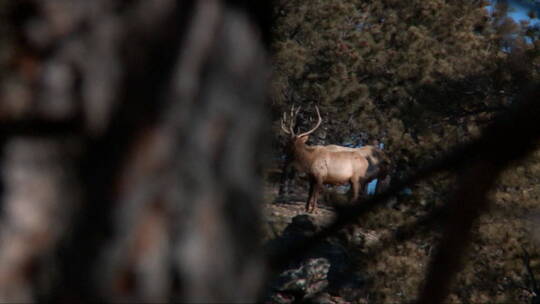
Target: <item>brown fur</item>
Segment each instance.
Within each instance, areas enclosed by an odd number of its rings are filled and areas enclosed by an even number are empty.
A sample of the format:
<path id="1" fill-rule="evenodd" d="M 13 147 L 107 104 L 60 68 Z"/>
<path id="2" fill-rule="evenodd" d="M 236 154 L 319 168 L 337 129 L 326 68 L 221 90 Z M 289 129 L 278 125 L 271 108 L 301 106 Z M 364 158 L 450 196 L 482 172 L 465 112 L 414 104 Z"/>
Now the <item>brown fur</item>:
<path id="1" fill-rule="evenodd" d="M 335 145 L 327 145 L 328 148 L 334 151 L 353 151 L 358 153 L 367 159 L 369 163 L 368 171 L 366 177 L 367 183 L 368 183 L 375 179 L 379 179 L 381 181 L 387 177 L 389 173 L 390 165 L 390 160 L 382 150 L 374 146 L 369 145 L 358 148 L 354 148 L 346 147 Z M 378 183 L 376 192 L 378 193 L 380 191 L 379 187 L 382 183 Z"/>

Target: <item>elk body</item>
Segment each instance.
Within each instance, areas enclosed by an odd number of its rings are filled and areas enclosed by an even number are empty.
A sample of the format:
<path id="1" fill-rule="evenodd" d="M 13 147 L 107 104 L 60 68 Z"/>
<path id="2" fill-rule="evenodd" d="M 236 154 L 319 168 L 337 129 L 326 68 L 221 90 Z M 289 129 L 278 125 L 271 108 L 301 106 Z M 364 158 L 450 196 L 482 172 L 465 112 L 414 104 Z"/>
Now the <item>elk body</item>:
<path id="1" fill-rule="evenodd" d="M 309 195 L 306 204 L 306 212 L 312 212 L 315 210 L 319 196 L 324 184 L 340 185 L 349 183 L 353 192 L 352 201 L 356 201 L 360 193 L 365 188 L 366 183 L 386 173 L 385 165 L 383 169 L 381 158 L 379 154 L 383 152 L 374 147 L 351 148 L 334 145 L 323 146 L 317 145 L 311 146 L 306 144 L 310 134 L 314 132 L 320 125 L 322 121 L 318 108 L 316 107 L 318 117 L 318 121 L 315 127 L 309 131 L 300 134 L 296 134 L 293 129 L 294 123 L 300 108 L 291 110 L 288 130 L 285 126 L 287 118 L 285 113 L 281 123 L 282 130 L 290 136 L 288 146 L 288 153 L 293 165 L 298 171 L 306 173 L 309 177 L 310 185 Z"/>
<path id="2" fill-rule="evenodd" d="M 338 151 L 353 151 L 358 153 L 367 159 L 369 166 L 367 174 L 366 179 L 370 182 L 375 179 L 379 180 L 375 192 L 378 193 L 388 185 L 390 177 L 389 174 L 390 164 L 390 160 L 383 151 L 375 146 L 368 145 L 358 148 L 353 148 L 335 145 L 329 145 L 325 147 L 327 147 L 331 150 Z"/>

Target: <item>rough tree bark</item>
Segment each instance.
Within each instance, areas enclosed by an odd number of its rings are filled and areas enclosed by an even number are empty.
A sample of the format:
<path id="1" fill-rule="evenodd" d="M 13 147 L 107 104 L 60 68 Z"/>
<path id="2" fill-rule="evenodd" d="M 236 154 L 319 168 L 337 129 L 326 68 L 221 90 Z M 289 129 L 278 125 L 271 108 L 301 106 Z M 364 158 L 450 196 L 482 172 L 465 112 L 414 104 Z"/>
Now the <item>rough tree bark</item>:
<path id="1" fill-rule="evenodd" d="M 2 134 L 2 167 L 3 187 L 0 223 L 0 302 L 54 301 L 73 302 L 117 301 L 252 302 L 257 298 L 263 275 L 259 238 L 260 186 L 258 168 L 264 141 L 266 83 L 267 67 L 261 32 L 241 5 L 218 0 L 196 1 L 26 0 L 7 5 L 14 42 L 13 64 L 2 86 L 0 109 L 0 130 Z"/>

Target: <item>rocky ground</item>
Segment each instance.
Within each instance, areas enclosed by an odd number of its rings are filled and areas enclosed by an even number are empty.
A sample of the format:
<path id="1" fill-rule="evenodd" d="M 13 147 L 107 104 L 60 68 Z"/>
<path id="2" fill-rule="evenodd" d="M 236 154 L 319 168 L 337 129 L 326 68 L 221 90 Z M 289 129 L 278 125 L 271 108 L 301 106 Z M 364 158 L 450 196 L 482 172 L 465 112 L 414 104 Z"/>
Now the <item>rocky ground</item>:
<path id="1" fill-rule="evenodd" d="M 338 236 L 334 239 L 327 240 L 301 260 L 292 262 L 271 284 L 268 294 L 265 299 L 266 303 L 297 303 L 301 302 L 318 303 L 367 303 L 366 286 L 366 279 L 363 274 L 352 271 L 356 262 L 348 247 L 353 244 L 358 248 L 365 246 L 366 241 L 373 240 L 375 236 L 372 232 L 357 230 L 355 234 L 356 239 L 351 242 L 351 238 Z M 269 187 L 266 192 L 267 202 L 264 209 L 265 221 L 265 247 L 270 251 L 282 248 L 287 248 L 288 244 L 310 236 L 327 224 L 335 217 L 331 206 L 322 202 L 315 213 L 309 215 L 305 211 L 305 196 L 300 191 L 292 193 L 283 198 L 277 198 L 277 189 Z"/>
<path id="2" fill-rule="evenodd" d="M 335 201 L 338 195 L 340 200 L 346 200 L 345 195 L 329 189 L 322 195 L 322 199 L 318 204 L 315 212 L 309 214 L 305 212 L 305 203 L 307 199 L 307 190 L 302 187 L 294 187 L 294 189 L 290 189 L 288 193 L 282 197 L 278 197 L 278 187 L 274 184 L 270 184 L 265 187 L 265 204 L 264 208 L 265 224 L 265 240 L 272 239 L 280 235 L 287 226 L 292 223 L 293 218 L 300 215 L 307 215 L 313 221 L 315 225 L 319 227 L 332 221 L 334 217 L 334 213 L 330 203 L 326 202 L 331 200 Z M 333 199 L 329 199 L 330 194 L 333 194 Z"/>

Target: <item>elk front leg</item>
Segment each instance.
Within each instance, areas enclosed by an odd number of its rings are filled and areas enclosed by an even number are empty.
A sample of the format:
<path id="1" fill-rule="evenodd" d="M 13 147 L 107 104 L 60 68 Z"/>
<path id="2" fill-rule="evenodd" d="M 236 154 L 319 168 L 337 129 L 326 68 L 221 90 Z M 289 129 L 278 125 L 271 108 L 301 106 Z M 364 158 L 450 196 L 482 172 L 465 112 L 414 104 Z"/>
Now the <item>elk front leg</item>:
<path id="1" fill-rule="evenodd" d="M 317 201 L 318 203 L 319 196 L 323 188 L 323 185 L 321 181 L 316 181 L 313 185 L 313 193 L 311 197 L 310 205 L 310 209 L 306 212 L 312 213 L 314 212 L 317 206 Z"/>

